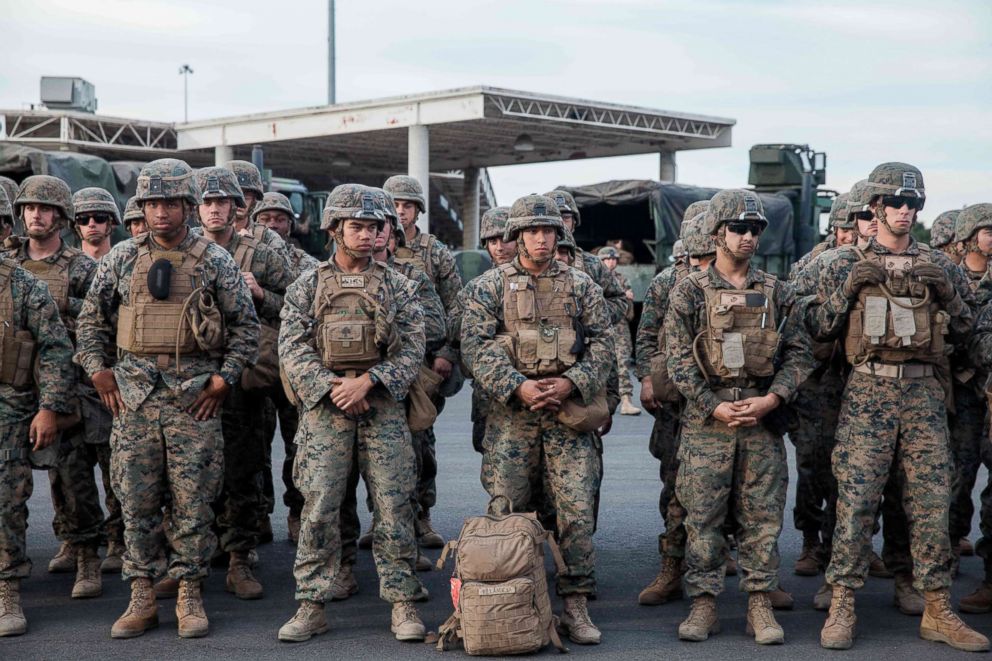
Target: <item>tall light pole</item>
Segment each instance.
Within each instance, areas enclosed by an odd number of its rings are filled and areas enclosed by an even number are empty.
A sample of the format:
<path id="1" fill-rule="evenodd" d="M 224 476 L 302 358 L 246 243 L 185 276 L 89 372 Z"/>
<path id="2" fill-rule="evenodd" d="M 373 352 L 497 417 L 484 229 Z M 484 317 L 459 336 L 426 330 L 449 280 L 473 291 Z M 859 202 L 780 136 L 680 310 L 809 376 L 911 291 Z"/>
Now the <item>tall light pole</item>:
<path id="1" fill-rule="evenodd" d="M 335 0 L 328 0 L 328 82 L 327 97 L 329 105 L 334 105 L 336 101 L 336 95 L 335 72 L 336 65 L 335 60 Z"/>
<path id="2" fill-rule="evenodd" d="M 183 64 L 179 70 L 179 74 L 184 76 L 184 122 L 188 122 L 188 75 L 194 73 L 193 69 L 187 64 Z"/>

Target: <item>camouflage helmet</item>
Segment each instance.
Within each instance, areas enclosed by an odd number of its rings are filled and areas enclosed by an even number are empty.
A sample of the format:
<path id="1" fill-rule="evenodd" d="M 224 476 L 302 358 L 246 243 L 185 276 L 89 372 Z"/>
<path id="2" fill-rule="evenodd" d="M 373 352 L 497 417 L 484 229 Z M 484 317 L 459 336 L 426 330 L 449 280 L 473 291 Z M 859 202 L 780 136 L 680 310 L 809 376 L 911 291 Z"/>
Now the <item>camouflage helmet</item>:
<path id="1" fill-rule="evenodd" d="M 121 216 L 115 199 L 112 194 L 102 188 L 96 187 L 88 187 L 79 190 L 73 195 L 72 200 L 75 215 L 81 215 L 87 213 L 104 213 L 111 216 L 115 225 L 121 225 Z"/>
<path id="2" fill-rule="evenodd" d="M 829 215 L 829 228 L 834 229 L 854 229 L 855 221 L 852 216 L 848 214 L 848 207 L 849 193 L 843 193 L 833 199 Z"/>
<path id="3" fill-rule="evenodd" d="M 508 220 L 510 208 L 505 206 L 499 206 L 485 211 L 481 220 L 479 237 L 481 246 L 483 249 L 487 241 L 492 238 L 503 237 Z"/>
<path id="4" fill-rule="evenodd" d="M 544 196 L 553 199 L 557 205 L 560 213 L 571 213 L 574 217 L 575 221 L 574 226 L 577 227 L 581 224 L 581 216 L 579 208 L 572 195 L 568 192 L 563 190 L 556 189 L 545 194 Z"/>
<path id="5" fill-rule="evenodd" d="M 124 213 L 123 220 L 124 224 L 128 225 L 135 220 L 140 220 L 144 221 L 144 214 L 138 203 L 136 196 L 132 196 L 127 202 Z"/>
<path id="6" fill-rule="evenodd" d="M 920 198 L 920 210 L 925 200 L 925 191 L 924 182 L 921 171 L 913 165 L 897 162 L 888 162 L 876 166 L 869 175 L 866 181 L 868 189 L 869 203 L 879 196 L 886 195 L 897 195 Z"/>
<path id="7" fill-rule="evenodd" d="M 691 257 L 701 257 L 716 253 L 717 247 L 713 237 L 703 231 L 707 212 L 703 211 L 682 223 L 684 234 L 682 240 L 686 254 Z"/>
<path id="8" fill-rule="evenodd" d="M 759 221 L 765 228 L 769 224 L 763 213 L 763 207 L 758 194 L 753 191 L 741 189 L 727 189 L 719 192 L 712 198 L 706 210 L 702 230 L 706 235 L 714 235 L 723 224 L 729 221 L 748 220 Z"/>
<path id="9" fill-rule="evenodd" d="M 295 213 L 288 198 L 281 193 L 275 192 L 266 192 L 256 205 L 252 212 L 251 221 L 256 221 L 258 215 L 263 212 L 270 211 L 277 211 L 285 213 L 289 217 L 291 226 L 295 218 Z"/>
<path id="10" fill-rule="evenodd" d="M 619 252 L 615 247 L 611 246 L 601 247 L 597 252 L 597 257 L 602 260 L 605 259 L 619 259 Z"/>
<path id="11" fill-rule="evenodd" d="M 673 243 L 672 250 L 672 258 L 675 260 L 679 260 L 683 258 L 687 255 L 683 239 L 678 239 Z"/>
<path id="12" fill-rule="evenodd" d="M 562 233 L 557 242 L 557 248 L 565 248 L 574 258 L 576 251 L 576 243 L 573 234 L 567 228 L 563 228 Z"/>
<path id="13" fill-rule="evenodd" d="M 57 177 L 46 175 L 33 175 L 25 179 L 21 184 L 13 204 L 15 214 L 21 217 L 23 205 L 31 203 L 43 204 L 55 207 L 59 212 L 63 220 L 71 220 L 74 216 L 73 211 L 72 194 L 68 185 Z"/>
<path id="14" fill-rule="evenodd" d="M 235 174 L 229 169 L 221 167 L 206 167 L 196 170 L 196 180 L 201 192 L 201 196 L 204 201 L 213 198 L 229 198 L 233 200 L 237 208 L 247 208 L 246 201 L 241 187 Z"/>
<path id="15" fill-rule="evenodd" d="M 232 160 L 225 163 L 223 167 L 232 172 L 235 176 L 242 192 L 242 197 L 245 192 L 253 192 L 260 198 L 264 195 L 263 184 L 261 174 L 256 166 L 252 162 L 241 160 Z"/>
<path id="16" fill-rule="evenodd" d="M 930 244 L 932 248 L 942 248 L 954 242 L 956 238 L 956 226 L 958 217 L 961 212 L 960 210 L 950 210 L 942 213 L 937 216 L 933 222 L 930 235 L 931 239 Z"/>
<path id="17" fill-rule="evenodd" d="M 685 209 L 679 231 L 679 238 L 684 239 L 684 230 L 686 222 L 694 218 L 698 215 L 705 212 L 709 206 L 709 200 L 699 200 L 692 203 Z"/>
<path id="18" fill-rule="evenodd" d="M 375 220 L 380 231 L 385 224 L 386 219 L 372 189 L 360 184 L 343 184 L 336 187 L 331 191 L 324 209 L 320 229 L 334 231 L 342 219 Z"/>
<path id="19" fill-rule="evenodd" d="M 407 201 L 414 202 L 422 214 L 426 211 L 426 200 L 424 190 L 420 182 L 414 177 L 406 175 L 394 175 L 386 180 L 382 187 L 384 191 L 390 194 L 395 201 Z"/>
<path id="20" fill-rule="evenodd" d="M 854 214 L 869 210 L 868 206 L 871 198 L 870 189 L 870 183 L 866 180 L 860 180 L 853 185 L 848 193 L 847 206 L 847 214 L 849 222 L 854 222 Z"/>
<path id="21" fill-rule="evenodd" d="M 148 163 L 141 170 L 138 177 L 135 197 L 140 207 L 145 201 L 153 199 L 182 199 L 194 207 L 201 203 L 201 194 L 194 175 L 193 169 L 184 161 L 171 158 L 163 158 Z"/>
<path id="22" fill-rule="evenodd" d="M 511 241 L 516 239 L 520 231 L 526 228 L 535 227 L 550 226 L 555 228 L 559 240 L 563 239 L 565 228 L 562 223 L 558 205 L 553 199 L 542 195 L 531 194 L 520 198 L 514 202 L 510 209 L 507 224 L 504 233 L 504 241 Z"/>
<path id="23" fill-rule="evenodd" d="M 394 200 L 390 194 L 381 188 L 370 187 L 376 201 L 377 206 L 391 226 L 398 247 L 406 244 L 404 230 L 399 220 L 399 216 L 396 212 Z"/>
<path id="24" fill-rule="evenodd" d="M 13 217 L 12 206 L 8 198 L 4 187 L 0 186 L 0 219 L 12 225 L 13 221 Z"/>
<path id="25" fill-rule="evenodd" d="M 9 204 L 12 205 L 17 196 L 19 188 L 18 184 L 11 178 L 4 176 L 0 176 L 0 187 L 5 193 Z"/>
<path id="26" fill-rule="evenodd" d="M 965 242 L 972 238 L 977 231 L 984 227 L 992 227 L 992 204 L 988 203 L 978 203 L 967 207 L 960 211 L 954 224 L 954 240 L 958 242 Z"/>

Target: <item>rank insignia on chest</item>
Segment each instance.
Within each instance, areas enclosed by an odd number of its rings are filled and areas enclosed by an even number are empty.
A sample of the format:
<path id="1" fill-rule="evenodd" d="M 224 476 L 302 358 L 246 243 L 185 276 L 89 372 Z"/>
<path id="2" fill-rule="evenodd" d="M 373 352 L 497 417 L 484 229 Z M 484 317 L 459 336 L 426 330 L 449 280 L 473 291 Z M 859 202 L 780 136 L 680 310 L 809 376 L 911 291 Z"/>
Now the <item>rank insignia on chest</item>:
<path id="1" fill-rule="evenodd" d="M 744 306 L 746 301 L 745 294 L 721 293 L 720 298 L 720 305 L 730 307 Z"/>
<path id="2" fill-rule="evenodd" d="M 906 272 L 910 270 L 913 265 L 913 257 L 904 255 L 900 256 L 895 255 L 885 256 L 884 263 L 885 263 L 884 267 L 886 271 L 893 272 Z"/>
<path id="3" fill-rule="evenodd" d="M 343 275 L 341 278 L 341 287 L 346 288 L 365 288 L 365 277 L 361 275 Z"/>

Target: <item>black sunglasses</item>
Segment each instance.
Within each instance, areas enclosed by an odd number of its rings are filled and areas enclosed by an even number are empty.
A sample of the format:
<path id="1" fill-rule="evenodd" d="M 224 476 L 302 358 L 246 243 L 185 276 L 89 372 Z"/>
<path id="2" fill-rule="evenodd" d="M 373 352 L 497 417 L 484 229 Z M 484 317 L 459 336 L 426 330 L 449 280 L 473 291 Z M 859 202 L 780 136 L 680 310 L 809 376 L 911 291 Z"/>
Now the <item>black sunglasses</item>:
<path id="1" fill-rule="evenodd" d="M 918 210 L 922 205 L 923 200 L 921 198 L 897 195 L 886 195 L 881 198 L 883 205 L 887 207 L 900 208 L 905 205 L 912 210 Z"/>
<path id="2" fill-rule="evenodd" d="M 731 221 L 726 224 L 728 231 L 739 235 L 743 235 L 750 232 L 752 236 L 756 237 L 760 236 L 764 229 L 762 225 L 758 223 L 750 222 Z"/>
<path id="3" fill-rule="evenodd" d="M 871 221 L 874 217 L 874 213 L 871 211 L 860 211 L 851 214 L 856 220 L 867 221 Z"/>
<path id="4" fill-rule="evenodd" d="M 98 224 L 102 225 L 110 222 L 111 218 L 109 215 L 103 214 L 91 214 L 87 215 L 75 216 L 75 223 L 80 226 L 88 225 L 91 220 L 95 221 Z"/>

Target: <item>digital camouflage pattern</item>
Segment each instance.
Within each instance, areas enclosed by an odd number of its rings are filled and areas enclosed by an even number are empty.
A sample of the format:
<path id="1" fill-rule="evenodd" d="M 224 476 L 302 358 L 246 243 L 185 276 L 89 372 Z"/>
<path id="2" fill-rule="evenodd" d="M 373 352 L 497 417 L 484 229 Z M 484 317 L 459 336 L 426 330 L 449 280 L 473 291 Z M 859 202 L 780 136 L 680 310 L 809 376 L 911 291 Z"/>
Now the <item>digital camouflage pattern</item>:
<path id="1" fill-rule="evenodd" d="M 614 343 L 618 374 L 619 392 L 621 397 L 633 395 L 633 385 L 630 377 L 629 364 L 632 354 L 631 330 L 628 318 L 626 316 L 614 324 Z M 617 271 L 610 272 L 617 282 L 619 288 L 625 293 L 632 291 L 630 285 L 625 276 Z M 628 303 L 631 319 L 633 311 L 632 303 Z"/>
<path id="2" fill-rule="evenodd" d="M 829 229 L 853 229 L 855 225 L 855 220 L 849 215 L 848 210 L 850 193 L 842 193 L 835 197 L 832 202 L 829 217 Z"/>
<path id="3" fill-rule="evenodd" d="M 148 200 L 155 199 L 183 199 L 190 207 L 195 207 L 202 202 L 201 193 L 195 179 L 193 169 L 185 162 L 178 159 L 166 158 L 150 162 L 143 167 L 137 179 L 135 198 L 139 206 L 143 208 L 143 203 Z M 195 215 L 195 209 L 190 209 L 191 213 Z"/>
<path id="4" fill-rule="evenodd" d="M 865 181 L 866 185 L 865 191 L 869 198 L 866 203 L 873 201 L 876 197 L 886 195 L 901 195 L 921 198 L 921 201 L 925 201 L 925 189 L 923 177 L 921 171 L 913 165 L 899 162 L 888 162 L 879 165 L 874 168 Z"/>
<path id="5" fill-rule="evenodd" d="M 10 200 L 7 196 L 5 191 L 0 186 L 0 223 L 5 223 L 12 224 L 14 219 L 13 208 Z"/>
<path id="6" fill-rule="evenodd" d="M 767 228 L 768 221 L 763 212 L 763 206 L 756 192 L 737 188 L 719 191 L 710 201 L 706 208 L 704 219 L 700 231 L 707 235 L 714 235 L 723 223 L 733 220 L 751 220 L 760 222 Z"/>
<path id="7" fill-rule="evenodd" d="M 97 187 L 88 187 L 79 190 L 71 197 L 75 216 L 79 216 L 89 213 L 103 213 L 111 215 L 115 225 L 121 224 L 120 212 L 115 199 L 107 190 Z"/>
<path id="8" fill-rule="evenodd" d="M 433 275 L 432 283 L 440 298 L 446 314 L 450 314 L 457 296 L 463 285 L 453 254 L 439 239 L 430 234 L 428 251 L 426 260 Z M 434 353 L 439 357 L 445 358 L 454 364 L 458 363 L 459 357 L 457 351 L 448 344 Z M 416 242 L 422 233 L 418 229 L 413 240 L 406 241 L 408 246 Z"/>
<path id="9" fill-rule="evenodd" d="M 97 268 L 96 263 L 81 251 L 63 242 L 55 253 L 40 260 L 33 260 L 28 253 L 28 239 L 20 237 L 10 237 L 3 245 L 5 251 L 2 255 L 14 259 L 23 268 L 27 262 L 33 271 L 41 266 L 36 263 L 41 262 L 49 267 L 56 265 L 64 255 L 68 262 L 68 270 L 67 307 L 63 320 L 71 332 L 82 307 L 83 301 L 92 282 Z"/>
<path id="10" fill-rule="evenodd" d="M 943 249 L 947 246 L 955 242 L 955 229 L 957 218 L 961 210 L 949 210 L 941 213 L 935 218 L 931 227 L 930 238 L 930 245 L 934 248 Z"/>
<path id="11" fill-rule="evenodd" d="M 984 227 L 992 227 L 992 204 L 988 203 L 979 203 L 967 207 L 960 211 L 954 223 L 954 240 L 958 242 L 966 242 L 973 237 L 978 230 Z"/>
<path id="12" fill-rule="evenodd" d="M 233 200 L 238 208 L 246 208 L 246 203 L 243 192 L 234 173 L 230 169 L 219 167 L 205 167 L 197 170 L 195 175 L 197 184 L 204 200 L 212 198 L 229 198 Z"/>
<path id="13" fill-rule="evenodd" d="M 557 535 L 567 569 L 558 579 L 558 591 L 563 595 L 595 592 L 594 555 L 592 537 L 595 527 L 595 506 L 601 475 L 600 441 L 595 434 L 577 432 L 563 425 L 548 411 L 532 412 L 521 408 L 513 393 L 527 378 L 515 369 L 511 360 L 495 338 L 502 328 L 504 281 L 501 271 L 493 269 L 479 276 L 464 310 L 461 337 L 463 355 L 477 386 L 481 387 L 491 401 L 485 434 L 482 476 L 483 485 L 491 496 L 502 494 L 509 497 L 515 510 L 526 511 L 532 502 L 533 484 L 543 482 L 557 513 Z M 578 303 L 587 344 L 577 362 L 561 375 L 574 383 L 576 395 L 588 401 L 604 388 L 614 357 L 610 331 L 601 293 L 589 277 L 572 269 L 573 291 Z M 553 260 L 539 278 L 554 278 L 566 267 Z M 525 273 L 518 256 L 512 263 L 518 273 Z"/>
<path id="14" fill-rule="evenodd" d="M 144 214 L 142 208 L 140 207 L 136 196 L 133 196 L 128 199 L 123 217 L 123 222 L 126 225 L 135 220 L 144 220 Z"/>
<path id="15" fill-rule="evenodd" d="M 581 215 L 580 210 L 572 195 L 567 191 L 556 189 L 545 194 L 543 196 L 553 199 L 560 212 L 573 214 L 575 221 L 574 227 L 581 226 Z"/>
<path id="16" fill-rule="evenodd" d="M 703 257 L 707 255 L 714 255 L 717 251 L 717 246 L 712 236 L 702 231 L 705 216 L 704 212 L 683 221 L 681 227 L 684 237 L 682 240 L 684 246 L 684 250 L 687 255 L 693 257 Z"/>
<path id="17" fill-rule="evenodd" d="M 480 231 L 479 235 L 480 243 L 480 249 L 485 249 L 485 244 L 489 238 L 503 237 L 509 214 L 509 207 L 503 206 L 488 209 L 483 215 L 480 224 Z"/>
<path id="18" fill-rule="evenodd" d="M 18 217 L 22 217 L 22 209 L 24 205 L 31 203 L 43 204 L 55 207 L 63 221 L 71 221 L 74 217 L 72 199 L 72 194 L 67 184 L 56 177 L 48 175 L 32 175 L 23 180 L 19 188 L 18 193 L 13 202 L 14 212 Z"/>
<path id="19" fill-rule="evenodd" d="M 263 184 L 261 174 L 256 166 L 249 161 L 239 160 L 232 160 L 225 163 L 223 167 L 235 175 L 239 186 L 242 191 L 249 191 L 254 193 L 261 199 L 264 195 Z"/>
<path id="20" fill-rule="evenodd" d="M 404 175 L 394 175 L 386 180 L 382 187 L 384 191 L 390 194 L 395 201 L 410 201 L 416 203 L 420 213 L 426 212 L 426 199 L 424 190 L 421 184 L 415 177 Z"/>
<path id="21" fill-rule="evenodd" d="M 683 218 L 679 228 L 679 239 L 684 240 L 688 234 L 694 231 L 701 231 L 702 227 L 702 221 L 700 221 L 698 227 L 691 225 L 687 225 L 687 222 L 701 215 L 705 217 L 705 213 L 709 205 L 709 200 L 700 200 L 692 203 L 686 208 L 683 214 Z"/>

